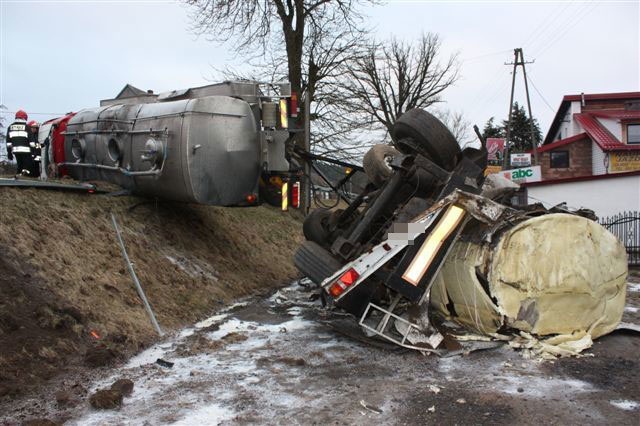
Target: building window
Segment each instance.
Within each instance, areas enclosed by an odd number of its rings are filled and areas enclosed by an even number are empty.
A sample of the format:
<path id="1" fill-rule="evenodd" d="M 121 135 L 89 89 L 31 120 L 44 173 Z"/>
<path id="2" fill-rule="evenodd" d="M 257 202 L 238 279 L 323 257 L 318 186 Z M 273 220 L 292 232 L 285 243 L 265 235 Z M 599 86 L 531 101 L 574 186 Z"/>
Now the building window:
<path id="1" fill-rule="evenodd" d="M 627 143 L 630 144 L 640 144 L 640 124 L 629 124 L 627 127 Z"/>
<path id="2" fill-rule="evenodd" d="M 550 154 L 550 168 L 569 168 L 569 151 L 552 151 Z"/>

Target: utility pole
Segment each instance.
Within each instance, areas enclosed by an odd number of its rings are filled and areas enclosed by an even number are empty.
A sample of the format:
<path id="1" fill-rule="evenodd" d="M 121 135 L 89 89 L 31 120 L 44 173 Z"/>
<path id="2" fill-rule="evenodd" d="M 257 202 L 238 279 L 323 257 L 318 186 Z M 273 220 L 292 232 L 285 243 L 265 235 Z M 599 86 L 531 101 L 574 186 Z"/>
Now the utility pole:
<path id="1" fill-rule="evenodd" d="M 518 66 L 522 66 L 529 117 L 530 127 L 530 134 L 533 150 L 533 165 L 538 165 L 538 157 L 537 142 L 535 139 L 535 133 L 532 113 L 525 65 L 533 63 L 536 61 L 527 62 L 524 60 L 523 49 L 517 47 L 514 51 L 514 61 L 510 63 L 505 63 L 505 65 L 513 65 L 511 90 L 505 146 L 503 160 L 503 169 L 507 169 L 510 164 L 510 140 L 512 119 L 513 101 L 514 96 L 516 75 Z"/>

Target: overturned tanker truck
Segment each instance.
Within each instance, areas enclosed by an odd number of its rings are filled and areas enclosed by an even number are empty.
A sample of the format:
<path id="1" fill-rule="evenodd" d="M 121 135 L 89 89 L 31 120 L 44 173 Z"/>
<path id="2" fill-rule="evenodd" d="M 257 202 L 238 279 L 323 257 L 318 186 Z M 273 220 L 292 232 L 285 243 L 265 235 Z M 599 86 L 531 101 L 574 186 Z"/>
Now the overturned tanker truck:
<path id="1" fill-rule="evenodd" d="M 68 120 L 64 134 L 64 159 L 56 165 L 77 180 L 101 180 L 115 183 L 138 194 L 183 202 L 225 206 L 244 206 L 256 204 L 269 196 L 259 186 L 275 176 L 287 176 L 290 168 L 286 153 L 286 145 L 290 138 L 288 122 L 292 99 L 289 84 L 270 84 L 247 82 L 227 82 L 219 84 L 128 99 L 119 99 L 112 104 L 79 111 Z"/>
<path id="2" fill-rule="evenodd" d="M 345 210 L 316 209 L 304 222 L 305 241 L 295 254 L 294 262 L 300 271 L 320 286 L 322 298 L 327 305 L 350 312 L 366 335 L 383 339 L 408 348 L 444 355 L 505 344 L 524 349 L 529 356 L 548 357 L 575 355 L 591 345 L 592 340 L 618 328 L 623 312 L 626 292 L 627 262 L 624 246 L 619 240 L 596 222 L 591 211 L 571 212 L 561 208 L 545 209 L 542 205 L 522 206 L 513 203 L 518 185 L 496 175 L 485 178 L 487 155 L 485 147 L 460 149 L 454 137 L 440 121 L 426 111 L 415 109 L 401 116 L 392 131 L 393 146 L 376 145 L 365 155 L 363 164 L 370 183 Z"/>

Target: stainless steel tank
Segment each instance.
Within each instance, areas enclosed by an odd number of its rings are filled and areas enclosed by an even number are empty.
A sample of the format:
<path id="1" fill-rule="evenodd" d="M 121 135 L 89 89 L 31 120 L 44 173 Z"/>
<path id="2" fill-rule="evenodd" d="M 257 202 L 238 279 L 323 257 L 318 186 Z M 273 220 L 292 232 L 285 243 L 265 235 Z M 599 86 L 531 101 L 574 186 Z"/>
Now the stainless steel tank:
<path id="1" fill-rule="evenodd" d="M 69 121 L 65 137 L 65 157 L 72 177 L 81 180 L 93 179 L 114 182 L 139 194 L 184 202 L 226 206 L 247 204 L 247 197 L 258 193 L 258 182 L 262 169 L 268 169 L 269 153 L 273 158 L 274 140 L 283 145 L 288 133 L 272 129 L 263 129 L 260 121 L 259 104 L 250 104 L 244 100 L 226 96 L 210 96 L 201 98 L 164 102 L 127 105 L 121 104 L 82 110 Z M 284 149 L 276 149 L 282 156 L 284 162 Z"/>

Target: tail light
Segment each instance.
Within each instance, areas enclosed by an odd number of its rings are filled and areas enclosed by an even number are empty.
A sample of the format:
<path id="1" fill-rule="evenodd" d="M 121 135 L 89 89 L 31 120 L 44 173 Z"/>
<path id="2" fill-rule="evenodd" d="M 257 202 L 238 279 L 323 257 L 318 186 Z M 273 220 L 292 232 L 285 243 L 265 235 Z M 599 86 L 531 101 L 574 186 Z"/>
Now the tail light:
<path id="1" fill-rule="evenodd" d="M 291 93 L 290 102 L 290 116 L 294 118 L 298 117 L 298 99 L 296 91 Z"/>
<path id="2" fill-rule="evenodd" d="M 300 206 L 300 182 L 295 182 L 292 187 L 291 202 L 292 207 L 295 208 L 299 208 Z"/>
<path id="3" fill-rule="evenodd" d="M 245 197 L 248 204 L 254 204 L 257 200 L 257 198 L 255 194 L 250 194 Z"/>
<path id="4" fill-rule="evenodd" d="M 345 290 L 356 282 L 359 277 L 358 273 L 355 269 L 351 268 L 341 275 L 339 279 L 334 283 L 333 283 L 329 289 L 329 292 L 334 298 L 340 296 Z"/>

